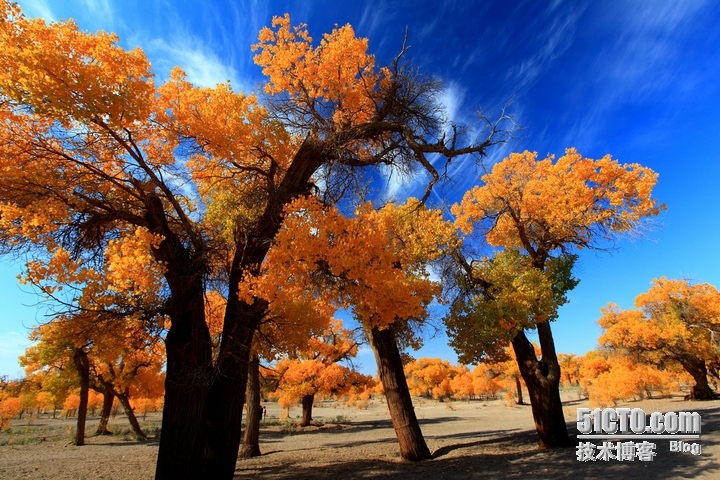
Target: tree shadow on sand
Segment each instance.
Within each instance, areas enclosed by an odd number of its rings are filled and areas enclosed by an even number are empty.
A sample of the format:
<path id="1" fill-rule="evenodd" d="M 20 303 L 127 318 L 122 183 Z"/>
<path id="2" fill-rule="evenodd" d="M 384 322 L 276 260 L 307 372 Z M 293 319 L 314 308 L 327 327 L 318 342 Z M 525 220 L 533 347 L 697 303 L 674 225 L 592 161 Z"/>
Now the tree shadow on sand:
<path id="1" fill-rule="evenodd" d="M 533 478 L 558 480 L 584 478 L 612 479 L 616 478 L 666 480 L 681 478 L 692 478 L 702 475 L 706 478 L 720 478 L 720 465 L 710 453 L 697 454 L 669 452 L 669 440 L 656 440 L 656 455 L 652 461 L 605 461 L 601 460 L 582 462 L 577 460 L 577 438 L 572 434 L 573 447 L 541 451 L 536 445 L 536 433 L 532 430 L 506 431 L 478 432 L 474 441 L 467 435 L 462 436 L 463 441 L 440 447 L 434 452 L 432 460 L 416 463 L 400 461 L 397 457 L 385 459 L 360 459 L 323 465 L 294 461 L 276 465 L 250 467 L 238 464 L 235 478 L 300 479 L 328 480 L 349 479 L 384 479 L 407 480 L 416 478 L 435 479 L 465 479 L 500 478 L 514 480 Z M 720 407 L 702 410 L 702 433 L 699 442 L 704 450 L 719 444 L 720 411 Z M 568 423 L 569 431 L 576 434 L 575 423 Z M 434 437 L 455 438 L 450 435 Z M 687 410 L 693 410 L 689 404 Z"/>

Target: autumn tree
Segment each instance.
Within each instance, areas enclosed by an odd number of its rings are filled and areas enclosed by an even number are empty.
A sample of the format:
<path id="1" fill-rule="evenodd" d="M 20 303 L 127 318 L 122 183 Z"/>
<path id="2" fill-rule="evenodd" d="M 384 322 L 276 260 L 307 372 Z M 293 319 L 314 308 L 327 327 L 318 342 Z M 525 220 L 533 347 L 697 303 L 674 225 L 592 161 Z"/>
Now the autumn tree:
<path id="1" fill-rule="evenodd" d="M 650 195 L 658 177 L 651 169 L 635 164 L 620 164 L 608 155 L 598 160 L 583 158 L 575 149 L 567 149 L 563 157 L 538 160 L 535 153 L 528 152 L 512 154 L 494 166 L 491 172 L 482 177 L 483 186 L 476 186 L 465 194 L 461 203 L 453 206 L 457 224 L 467 235 L 478 228 L 491 246 L 504 249 L 493 258 L 474 263 L 456 252 L 462 279 L 460 292 L 448 317 L 448 326 L 453 344 L 464 361 L 495 354 L 503 345 L 512 344 L 522 376 L 528 388 L 540 448 L 563 446 L 569 443 L 559 392 L 561 374 L 550 325 L 557 315 L 557 307 L 566 301 L 565 293 L 576 284 L 569 272 L 575 259 L 568 253 L 574 248 L 598 248 L 621 233 L 634 232 L 642 220 L 659 213 L 660 207 Z M 537 330 L 542 356 L 537 357 L 526 334 L 527 330 Z"/>
<path id="2" fill-rule="evenodd" d="M 446 360 L 438 358 L 421 358 L 416 361 L 408 363 L 405 367 L 405 373 L 410 391 L 413 395 L 438 399 L 448 398 L 453 394 L 452 381 L 460 372 Z"/>
<path id="3" fill-rule="evenodd" d="M 288 16 L 274 19 L 272 27 L 261 30 L 255 60 L 268 78 L 264 99 L 235 92 L 228 83 L 205 89 L 191 85 L 177 68 L 166 83 L 156 87 L 149 62 L 140 50 L 123 51 L 115 34 L 81 32 L 73 22 L 48 23 L 24 17 L 18 7 L 4 0 L 0 4 L 0 168 L 0 234 L 3 250 L 46 258 L 65 248 L 75 261 L 91 262 L 119 232 L 141 229 L 154 238 L 149 247 L 154 261 L 163 267 L 165 311 L 172 324 L 166 337 L 167 371 L 162 432 L 156 478 L 232 478 L 240 442 L 241 415 L 253 335 L 264 314 L 266 301 L 237 294 L 245 276 L 257 274 L 280 226 L 284 207 L 299 196 L 317 191 L 328 203 L 341 199 L 361 178 L 356 169 L 381 166 L 429 172 L 430 180 L 423 198 L 442 177 L 443 163 L 465 156 L 477 159 L 502 138 L 496 124 L 488 124 L 487 136 L 447 125 L 438 101 L 442 84 L 403 67 L 403 54 L 387 68 L 376 68 L 366 40 L 357 38 L 350 26 L 337 27 L 315 46 L 305 26 L 292 27 Z M 228 260 L 223 290 L 228 300 L 219 349 L 214 357 L 204 310 L 204 295 L 216 265 Z"/>
<path id="4" fill-rule="evenodd" d="M 635 309 L 622 310 L 612 303 L 602 310 L 602 317 L 598 322 L 604 330 L 599 342 L 606 347 L 631 357 L 639 362 L 661 367 L 677 362 L 695 381 L 689 397 L 694 400 L 707 400 L 717 398 L 717 394 L 712 391 L 708 383 L 707 362 L 716 361 L 720 355 L 720 346 L 714 340 L 720 333 L 720 292 L 710 284 L 691 284 L 685 280 L 673 280 L 662 278 L 653 280 L 650 290 L 636 297 Z"/>
<path id="5" fill-rule="evenodd" d="M 417 199 L 411 199 L 403 206 L 389 204 L 377 211 L 368 203 L 359 206 L 354 217 L 345 217 L 336 208 L 328 207 L 313 198 L 296 200 L 290 210 L 301 213 L 287 215 L 267 260 L 265 273 L 244 285 L 242 291 L 258 296 L 284 294 L 301 285 L 314 285 L 318 293 L 331 299 L 335 306 L 349 309 L 362 325 L 367 339 L 374 351 L 380 377 L 403 457 L 414 460 L 429 458 L 429 453 L 415 416 L 403 368 L 401 347 L 418 345 L 417 328 L 428 316 L 427 306 L 441 291 L 439 284 L 429 278 L 428 263 L 441 255 L 442 245 L 454 242 L 452 225 L 442 219 L 441 211 L 425 209 Z M 276 285 L 287 285 L 279 290 Z"/>
<path id="6" fill-rule="evenodd" d="M 17 397 L 11 397 L 9 396 L 4 398 L 0 398 L 0 431 L 4 430 L 8 428 L 13 417 L 19 414 L 22 409 L 21 400 Z"/>
<path id="7" fill-rule="evenodd" d="M 463 365 L 456 366 L 456 373 L 450 381 L 450 389 L 451 387 L 453 397 L 457 399 L 471 399 L 475 394 L 473 383 L 473 378 L 467 366 Z"/>
<path id="8" fill-rule="evenodd" d="M 600 373 L 594 378 L 588 378 L 588 396 L 590 403 L 594 405 L 615 407 L 619 401 L 633 399 L 652 398 L 653 392 L 657 393 L 661 396 L 666 396 L 678 388 L 678 382 L 673 372 L 659 369 L 652 365 L 636 363 L 632 358 L 622 355 L 610 355 L 608 359 L 607 370 Z"/>
<path id="9" fill-rule="evenodd" d="M 21 361 L 28 373 L 40 373 L 51 376 L 59 374 L 68 378 L 74 386 L 79 387 L 76 444 L 82 446 L 84 439 L 84 429 L 90 389 L 103 393 L 104 403 L 98 434 L 105 434 L 113 400 L 119 400 L 136 436 L 142 439 L 146 438 L 136 418 L 130 401 L 134 397 L 157 397 L 162 395 L 164 352 L 159 337 L 148 333 L 140 322 L 124 321 L 105 321 L 76 317 L 57 317 L 50 322 L 35 328 L 29 337 L 39 343 L 28 348 Z M 101 327 L 89 330 L 88 326 Z"/>
<path id="10" fill-rule="evenodd" d="M 359 391 L 375 383 L 372 378 L 357 372 L 340 363 L 357 355 L 358 344 L 354 337 L 353 332 L 342 327 L 342 321 L 333 321 L 321 336 L 311 338 L 306 348 L 295 356 L 278 362 L 275 368 L 281 377 L 278 386 L 278 401 L 281 407 L 286 407 L 299 401 L 302 406 L 301 426 L 308 426 L 312 421 L 312 407 L 317 397 L 339 397 L 349 394 L 351 390 Z"/>
<path id="11" fill-rule="evenodd" d="M 514 389 L 515 393 L 515 403 L 518 405 L 525 405 L 523 394 L 523 390 L 525 384 L 520 371 L 514 350 L 512 348 L 506 347 L 507 360 L 498 364 L 507 390 L 509 392 Z M 535 352 L 536 357 L 540 357 L 541 353 L 539 345 L 535 342 L 532 342 Z M 557 355 L 559 359 L 566 355 L 561 353 Z"/>
<path id="12" fill-rule="evenodd" d="M 48 309 L 53 313 L 51 320 L 33 329 L 30 337 L 40 343 L 29 348 L 22 360 L 28 373 L 71 365 L 79 384 L 78 422 L 76 444 L 82 446 L 84 439 L 84 427 L 90 388 L 102 393 L 105 399 L 97 434 L 105 434 L 112 404 L 115 398 L 121 402 L 136 437 L 145 439 L 145 435 L 135 417 L 130 400 L 141 383 L 148 385 L 155 384 L 154 388 L 145 388 L 143 394 L 162 395 L 160 370 L 164 361 L 164 351 L 160 342 L 163 323 L 161 292 L 162 270 L 151 260 L 150 247 L 151 237 L 143 228 L 121 232 L 105 246 L 104 255 L 95 255 L 104 261 L 91 263 L 74 260 L 69 252 L 60 247 L 45 261 L 34 259 L 27 263 L 21 282 L 32 284 L 45 298 Z"/>
<path id="13" fill-rule="evenodd" d="M 567 387 L 578 385 L 580 376 L 580 369 L 582 365 L 581 359 L 573 353 L 568 354 L 564 353 L 558 353 L 558 362 L 562 372 L 561 385 Z"/>
<path id="14" fill-rule="evenodd" d="M 247 388 L 247 417 L 239 458 L 250 458 L 261 454 L 259 443 L 260 425 L 259 417 L 261 409 L 261 390 L 264 386 L 266 394 L 271 394 L 276 391 L 283 378 L 283 371 L 261 365 L 261 360 L 275 367 L 289 358 L 297 360 L 300 352 L 306 352 L 315 337 L 321 336 L 333 323 L 332 317 L 336 309 L 321 296 L 316 294 L 311 285 L 293 281 L 278 285 L 268 285 L 263 297 L 269 304 L 254 336 L 251 360 L 249 366 Z M 261 381 L 261 371 L 264 372 L 264 385 Z"/>
<path id="15" fill-rule="evenodd" d="M 497 367 L 493 368 L 494 367 L 487 363 L 481 363 L 474 368 L 472 372 L 472 378 L 474 393 L 477 396 L 482 399 L 495 398 L 498 392 L 502 391 L 503 388 L 500 381 L 500 377 L 501 373 Z"/>

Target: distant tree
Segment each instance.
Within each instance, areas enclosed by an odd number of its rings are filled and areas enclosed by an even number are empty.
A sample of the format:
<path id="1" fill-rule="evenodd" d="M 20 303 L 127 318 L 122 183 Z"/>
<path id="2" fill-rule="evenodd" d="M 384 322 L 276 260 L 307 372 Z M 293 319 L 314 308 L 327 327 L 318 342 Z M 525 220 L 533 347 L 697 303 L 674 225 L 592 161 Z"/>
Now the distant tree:
<path id="1" fill-rule="evenodd" d="M 280 376 L 278 387 L 279 404 L 284 408 L 298 402 L 302 404 L 302 415 L 301 426 L 309 426 L 312 420 L 312 409 L 316 396 L 337 398 L 347 395 L 353 390 L 361 391 L 368 387 L 374 386 L 375 382 L 372 378 L 355 371 L 339 363 L 357 356 L 358 344 L 351 331 L 343 328 L 341 321 L 335 320 L 328 327 L 322 335 L 310 338 L 307 347 L 292 358 L 281 360 L 275 367 Z"/>
<path id="2" fill-rule="evenodd" d="M 447 360 L 443 360 L 439 358 L 421 358 L 405 365 L 404 369 L 411 395 L 439 399 L 449 398 L 453 394 L 452 383 L 453 378 L 459 373 L 456 367 L 452 366 Z"/>
<path id="3" fill-rule="evenodd" d="M 460 365 L 456 367 L 457 373 L 450 381 L 450 385 L 453 397 L 457 399 L 469 399 L 474 396 L 475 392 L 474 393 L 473 378 L 468 367 L 464 365 Z"/>
<path id="4" fill-rule="evenodd" d="M 558 353 L 558 362 L 560 366 L 562 374 L 561 385 L 568 387 L 568 386 L 579 385 L 579 374 L 582 363 L 580 359 L 573 353 L 568 354 L 562 353 Z"/>
<path id="5" fill-rule="evenodd" d="M 19 414 L 22 409 L 22 405 L 20 399 L 17 397 L 6 397 L 4 398 L 0 398 L 0 431 L 7 429 L 10 425 L 10 422 L 13 417 Z"/>
<path id="6" fill-rule="evenodd" d="M 93 315 L 79 315 L 72 317 L 57 317 L 50 322 L 34 329 L 30 336 L 39 342 L 28 348 L 21 360 L 27 372 L 44 375 L 49 379 L 64 378 L 67 383 L 59 384 L 65 388 L 69 384 L 80 388 L 78 395 L 79 403 L 73 410 L 78 409 L 78 422 L 75 444 L 83 446 L 86 413 L 88 408 L 89 392 L 91 388 L 103 394 L 105 400 L 98 434 L 105 433 L 113 400 L 117 398 L 121 403 L 135 434 L 139 438 L 146 438 L 134 414 L 130 399 L 134 396 L 156 398 L 162 396 L 164 378 L 161 372 L 164 360 L 164 352 L 159 336 L 144 329 L 143 322 L 100 320 Z M 105 329 L 89 329 L 88 325 L 96 326 L 101 322 L 105 323 Z"/>
<path id="7" fill-rule="evenodd" d="M 654 279 L 648 292 L 637 295 L 635 303 L 636 309 L 622 310 L 612 303 L 602 310 L 602 316 L 598 322 L 604 331 L 599 340 L 605 347 L 619 352 L 641 362 L 662 368 L 671 363 L 678 363 L 695 381 L 688 399 L 709 400 L 717 397 L 708 384 L 707 362 L 719 361 L 720 355 L 720 346 L 717 342 L 720 337 L 720 292 L 713 286 L 706 283 L 693 285 L 684 280 L 671 280 L 664 278 Z"/>

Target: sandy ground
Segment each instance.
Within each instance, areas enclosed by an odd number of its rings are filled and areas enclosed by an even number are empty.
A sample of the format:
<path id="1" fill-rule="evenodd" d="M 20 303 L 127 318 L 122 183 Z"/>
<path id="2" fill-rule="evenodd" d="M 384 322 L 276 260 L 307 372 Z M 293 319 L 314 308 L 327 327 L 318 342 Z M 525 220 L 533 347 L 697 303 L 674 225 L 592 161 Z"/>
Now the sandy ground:
<path id="1" fill-rule="evenodd" d="M 314 420 L 324 424 L 299 430 L 277 421 L 281 412 L 276 404 L 267 402 L 268 417 L 261 429 L 260 445 L 263 455 L 257 458 L 237 461 L 236 478 L 340 480 L 345 479 L 432 479 L 501 478 L 506 479 L 545 478 L 558 479 L 595 478 L 666 479 L 685 478 L 720 479 L 720 401 L 704 402 L 685 402 L 680 397 L 632 402 L 622 406 L 643 408 L 645 412 L 697 411 L 702 415 L 701 455 L 669 452 L 669 440 L 657 440 L 654 461 L 612 461 L 579 462 L 576 457 L 576 447 L 546 451 L 538 450 L 530 406 L 508 406 L 502 401 L 458 401 L 447 403 L 421 399 L 413 399 L 426 441 L 433 455 L 433 460 L 418 463 L 402 462 L 384 401 L 375 400 L 366 411 L 327 402 L 314 408 Z M 0 479 L 149 479 L 153 477 L 157 448 L 157 441 L 139 443 L 120 433 L 110 437 L 90 436 L 83 447 L 68 445 L 70 421 L 40 418 L 33 421 L 14 421 L 12 432 L 0 434 Z M 585 401 L 570 401 L 565 403 L 565 412 L 571 432 L 575 434 L 576 407 L 588 406 Z M 150 415 L 145 423 L 150 429 L 158 425 L 159 417 Z M 118 431 L 127 426 L 119 415 L 112 423 Z M 93 431 L 96 421 L 91 419 L 88 431 Z M 37 441 L 40 435 L 46 439 L 39 443 L 17 444 Z M 290 415 L 298 416 L 301 410 L 293 408 Z"/>

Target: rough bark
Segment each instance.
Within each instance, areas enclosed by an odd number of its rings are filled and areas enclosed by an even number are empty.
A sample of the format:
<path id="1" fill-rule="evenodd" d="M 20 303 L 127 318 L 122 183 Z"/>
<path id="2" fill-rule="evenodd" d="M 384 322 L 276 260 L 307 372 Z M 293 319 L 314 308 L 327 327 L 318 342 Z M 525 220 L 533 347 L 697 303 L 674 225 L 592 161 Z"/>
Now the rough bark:
<path id="1" fill-rule="evenodd" d="M 135 435 L 138 440 L 147 440 L 147 437 L 140 426 L 136 416 L 135 417 L 134 411 L 130 404 L 129 399 L 126 393 L 117 393 L 117 397 L 121 403 L 123 407 L 128 420 Z"/>
<path id="2" fill-rule="evenodd" d="M 107 429 L 115 397 L 115 393 L 113 389 L 103 385 L 102 387 L 103 401 L 103 406 L 101 414 L 100 423 L 99 423 L 96 431 L 96 435 L 109 435 L 112 433 Z"/>
<path id="3" fill-rule="evenodd" d="M 308 182 L 315 171 L 327 159 L 327 155 L 314 140 L 306 139 L 296 154 L 282 181 L 269 200 L 266 208 L 243 244 L 237 246 L 229 277 L 228 303 L 224 318 L 222 341 L 214 380 L 208 393 L 208 430 L 203 460 L 204 464 L 204 478 L 233 479 L 241 440 L 242 414 L 252 339 L 255 332 L 266 312 L 267 302 L 257 297 L 251 305 L 243 301 L 238 296 L 239 283 L 247 272 L 253 274 L 257 273 L 281 224 L 283 209 L 291 200 L 310 191 L 312 185 Z"/>
<path id="4" fill-rule="evenodd" d="M 158 232 L 166 236 L 155 253 L 158 260 L 167 262 L 166 279 L 172 294 L 165 307 L 172 321 L 166 339 L 167 367 L 165 385 L 165 397 L 155 479 L 179 479 L 212 478 L 204 475 L 204 454 L 207 436 L 208 394 L 212 377 L 211 365 L 212 357 L 210 337 L 204 314 L 204 285 L 202 279 L 203 271 L 202 264 L 195 263 L 178 238 L 167 228 L 158 228 Z M 157 224 L 166 225 L 164 217 L 159 213 L 151 217 Z"/>
<path id="5" fill-rule="evenodd" d="M 314 394 L 310 394 L 304 396 L 301 401 L 302 409 L 302 419 L 299 426 L 309 426 L 312 421 L 312 411 L 314 400 Z"/>
<path id="6" fill-rule="evenodd" d="M 247 387 L 247 416 L 242 444 L 239 454 L 239 458 L 249 458 L 262 455 L 259 445 L 260 418 L 262 414 L 260 403 L 259 357 L 255 354 L 251 360 L 249 367 Z"/>
<path id="7" fill-rule="evenodd" d="M 538 435 L 538 444 L 540 448 L 549 448 L 564 447 L 570 444 L 559 392 L 560 370 L 549 323 L 543 322 L 537 325 L 543 358 L 538 362 L 533 346 L 522 331 L 518 333 L 512 342 L 520 371 L 528 389 L 533 417 Z"/>
<path id="8" fill-rule="evenodd" d="M 84 445 L 85 431 L 90 381 L 90 366 L 87 352 L 82 348 L 74 348 L 73 360 L 80 380 L 80 400 L 78 409 L 77 426 L 75 440 L 75 445 L 80 446 Z"/>
<path id="9" fill-rule="evenodd" d="M 250 357 L 250 350 L 254 333 L 263 317 L 267 303 L 257 298 L 253 306 L 241 301 L 228 301 L 223 334 L 216 374 L 208 394 L 207 402 L 208 414 L 208 431 L 204 453 L 204 478 L 233 479 L 241 441 L 242 425 L 242 414 L 246 390 Z M 237 291 L 231 288 L 229 298 L 237 298 Z M 231 275 L 231 284 L 239 284 L 232 281 L 233 275 Z"/>
<path id="10" fill-rule="evenodd" d="M 695 383 L 686 399 L 691 400 L 713 400 L 718 398 L 718 395 L 710 388 L 707 377 L 708 372 L 705 361 L 689 355 L 680 356 L 678 360 L 683 367 L 693 378 Z"/>
<path id="11" fill-rule="evenodd" d="M 423 436 L 415 413 L 403 368 L 401 357 L 393 330 L 391 326 L 383 330 L 376 328 L 366 328 L 367 335 L 375 355 L 379 375 L 384 387 L 387 404 L 398 441 L 402 458 L 411 461 L 419 461 L 429 459 L 431 455 Z"/>
<path id="12" fill-rule="evenodd" d="M 204 326 L 203 299 L 203 292 L 201 288 L 196 292 L 187 292 L 187 314 L 171 315 L 172 326 L 166 338 L 167 364 L 165 387 L 165 396 L 161 429 L 161 437 L 156 468 L 156 479 L 181 479 L 208 478 L 203 475 L 203 456 L 207 435 L 207 403 L 209 384 L 211 379 L 210 362 L 210 345 L 208 340 L 208 351 L 204 351 L 205 342 L 198 331 L 198 322 L 192 317 L 200 317 Z M 190 317 L 184 322 L 177 322 L 176 317 Z"/>

